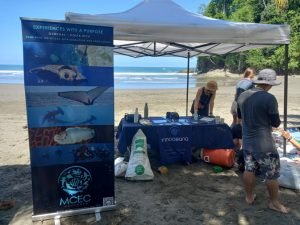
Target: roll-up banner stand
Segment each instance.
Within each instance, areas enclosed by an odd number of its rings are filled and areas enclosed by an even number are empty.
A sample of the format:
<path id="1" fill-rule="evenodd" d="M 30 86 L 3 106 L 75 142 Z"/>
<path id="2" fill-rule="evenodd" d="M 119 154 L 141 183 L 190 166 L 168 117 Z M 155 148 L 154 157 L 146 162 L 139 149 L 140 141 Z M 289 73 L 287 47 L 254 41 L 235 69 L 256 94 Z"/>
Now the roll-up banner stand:
<path id="1" fill-rule="evenodd" d="M 33 220 L 40 220 L 80 214 L 98 212 L 115 208 L 114 175 L 114 90 L 113 67 L 113 27 L 107 27 L 69 23 L 60 21 L 38 20 L 21 18 L 23 37 L 24 75 L 30 151 L 32 183 L 33 213 Z"/>

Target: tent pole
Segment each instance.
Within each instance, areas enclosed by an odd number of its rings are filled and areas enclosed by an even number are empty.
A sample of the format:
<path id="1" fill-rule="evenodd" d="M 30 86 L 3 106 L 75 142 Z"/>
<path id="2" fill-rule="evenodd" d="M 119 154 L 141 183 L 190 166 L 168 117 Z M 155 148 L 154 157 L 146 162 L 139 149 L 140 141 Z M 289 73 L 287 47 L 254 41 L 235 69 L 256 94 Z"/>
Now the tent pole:
<path id="1" fill-rule="evenodd" d="M 188 51 L 188 55 L 187 68 L 187 81 L 186 96 L 186 116 L 188 116 L 188 101 L 189 85 L 189 79 L 190 63 L 190 51 Z"/>
<path id="2" fill-rule="evenodd" d="M 289 62 L 288 55 L 288 44 L 285 44 L 285 59 L 284 76 L 284 130 L 288 129 L 287 128 L 287 113 L 288 89 L 288 60 Z M 284 148 L 283 155 L 286 156 L 286 139 L 284 139 Z"/>

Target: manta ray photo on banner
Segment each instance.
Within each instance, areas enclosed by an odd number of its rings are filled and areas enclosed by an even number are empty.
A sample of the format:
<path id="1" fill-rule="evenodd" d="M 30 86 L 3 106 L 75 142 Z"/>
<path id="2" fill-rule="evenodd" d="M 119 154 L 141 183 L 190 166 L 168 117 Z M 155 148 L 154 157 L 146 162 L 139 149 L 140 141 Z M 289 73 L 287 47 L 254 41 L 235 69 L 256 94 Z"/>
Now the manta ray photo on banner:
<path id="1" fill-rule="evenodd" d="M 106 87 L 96 87 L 86 91 L 72 91 L 58 92 L 58 96 L 75 101 L 79 102 L 85 105 L 93 105 L 96 99 L 104 93 L 108 88 Z"/>
<path id="2" fill-rule="evenodd" d="M 88 86 L 27 86 L 26 89 L 26 95 L 27 107 L 38 107 L 45 106 L 43 107 L 54 106 L 58 107 L 66 105 L 69 106 L 84 106 L 95 105 L 114 104 L 114 95 L 112 87 L 102 86 L 98 87 Z"/>

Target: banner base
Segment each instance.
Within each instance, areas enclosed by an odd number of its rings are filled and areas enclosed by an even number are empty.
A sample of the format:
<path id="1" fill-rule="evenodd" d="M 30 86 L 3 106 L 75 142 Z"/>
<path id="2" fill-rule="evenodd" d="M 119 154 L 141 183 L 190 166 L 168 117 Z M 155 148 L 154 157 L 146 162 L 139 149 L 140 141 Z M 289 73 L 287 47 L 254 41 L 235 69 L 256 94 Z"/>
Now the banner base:
<path id="1" fill-rule="evenodd" d="M 60 220 L 60 216 L 55 216 L 54 220 L 54 224 L 57 225 L 61 225 Z"/>
<path id="2" fill-rule="evenodd" d="M 65 217 L 76 215 L 87 214 L 96 214 L 105 211 L 112 210 L 116 209 L 116 205 L 112 205 L 112 206 L 99 207 L 95 207 L 79 209 L 74 210 L 62 211 L 54 213 L 44 214 L 38 215 L 34 215 L 32 216 L 32 220 L 33 222 L 38 221 L 50 219 L 60 218 Z"/>

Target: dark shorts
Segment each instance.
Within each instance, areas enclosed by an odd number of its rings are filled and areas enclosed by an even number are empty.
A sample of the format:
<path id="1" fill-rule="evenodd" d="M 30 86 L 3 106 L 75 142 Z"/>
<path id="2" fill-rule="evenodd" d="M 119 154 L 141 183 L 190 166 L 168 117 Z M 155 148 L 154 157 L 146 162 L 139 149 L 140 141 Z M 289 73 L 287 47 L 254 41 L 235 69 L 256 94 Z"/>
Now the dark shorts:
<path id="1" fill-rule="evenodd" d="M 244 150 L 245 170 L 246 171 L 255 173 L 259 167 L 260 175 L 265 179 L 271 180 L 276 179 L 281 175 L 279 175 L 280 165 L 280 161 L 278 153 L 274 152 L 260 153 L 255 152 L 255 153 L 250 152 L 246 150 Z"/>
<path id="2" fill-rule="evenodd" d="M 235 124 L 231 126 L 231 131 L 233 139 L 242 139 L 242 128 L 240 124 Z"/>

